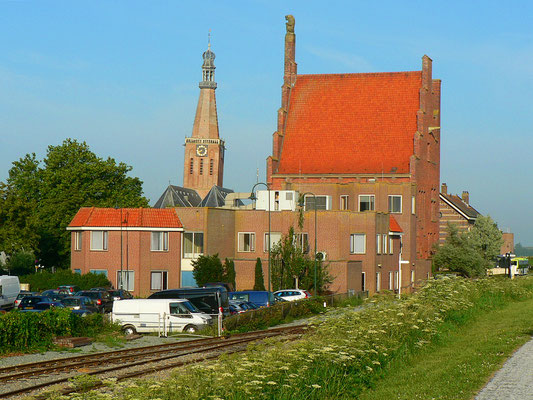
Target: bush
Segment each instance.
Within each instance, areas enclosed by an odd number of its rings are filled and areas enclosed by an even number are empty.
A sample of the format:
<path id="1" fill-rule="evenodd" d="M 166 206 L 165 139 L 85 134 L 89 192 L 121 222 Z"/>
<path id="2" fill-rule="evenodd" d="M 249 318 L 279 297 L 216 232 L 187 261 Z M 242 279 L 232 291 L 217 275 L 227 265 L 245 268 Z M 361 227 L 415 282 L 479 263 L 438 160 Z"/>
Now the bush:
<path id="1" fill-rule="evenodd" d="M 24 313 L 15 311 L 0 315 L 0 353 L 5 353 L 15 351 L 25 351 L 39 349 L 46 349 L 52 347 L 52 341 L 55 336 L 93 336 L 107 330 L 114 330 L 113 325 L 105 322 L 103 314 L 94 314 L 84 317 L 74 314 L 70 310 L 66 309 L 56 308 L 38 313 Z"/>
<path id="2" fill-rule="evenodd" d="M 74 273 L 70 270 L 60 270 L 54 273 L 48 272 L 42 272 L 26 275 L 20 277 L 20 283 L 30 283 L 30 290 L 35 291 L 41 291 L 49 289 L 54 289 L 61 285 L 75 285 L 79 286 L 81 290 L 86 290 L 95 287 L 112 287 L 111 283 L 105 275 L 99 274 L 89 273 L 81 275 L 81 274 Z"/>

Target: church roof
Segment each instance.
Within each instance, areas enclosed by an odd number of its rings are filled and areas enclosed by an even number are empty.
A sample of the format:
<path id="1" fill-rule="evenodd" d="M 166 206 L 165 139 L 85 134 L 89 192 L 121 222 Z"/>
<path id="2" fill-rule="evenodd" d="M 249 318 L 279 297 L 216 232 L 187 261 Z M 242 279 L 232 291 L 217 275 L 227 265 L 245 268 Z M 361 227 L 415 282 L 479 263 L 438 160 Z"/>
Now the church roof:
<path id="1" fill-rule="evenodd" d="M 195 190 L 178 186 L 169 185 L 165 191 L 157 201 L 154 206 L 154 208 L 181 207 L 198 207 L 202 200 L 201 198 Z"/>
<path id="2" fill-rule="evenodd" d="M 69 225 L 68 228 L 85 227 L 119 227 L 130 228 L 134 227 L 153 228 L 182 228 L 182 225 L 175 210 L 171 209 L 137 208 L 125 208 L 121 209 L 109 208 L 83 207 L 77 213 Z"/>
<path id="3" fill-rule="evenodd" d="M 198 207 L 223 207 L 225 203 L 225 198 L 228 193 L 233 193 L 233 190 L 220 187 L 221 186 L 213 185 L 213 186 L 204 198 Z"/>
<path id="4" fill-rule="evenodd" d="M 277 174 L 323 174 L 380 173 L 384 172 L 409 173 L 409 160 L 414 151 L 414 135 L 417 130 L 417 112 L 420 108 L 419 92 L 422 82 L 422 71 L 407 72 L 307 75 L 298 75 L 294 86 L 291 91 L 285 133 L 279 166 Z"/>

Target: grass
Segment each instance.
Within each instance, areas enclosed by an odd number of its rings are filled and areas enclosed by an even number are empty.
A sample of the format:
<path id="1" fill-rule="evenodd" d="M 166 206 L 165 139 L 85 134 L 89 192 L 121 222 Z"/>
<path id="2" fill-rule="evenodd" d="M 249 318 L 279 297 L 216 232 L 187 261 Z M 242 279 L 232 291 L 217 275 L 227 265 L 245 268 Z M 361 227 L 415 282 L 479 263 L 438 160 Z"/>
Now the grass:
<path id="1" fill-rule="evenodd" d="M 375 387 L 363 393 L 360 400 L 403 399 L 471 399 L 487 382 L 513 352 L 531 338 L 533 326 L 533 299 L 524 302 L 512 303 L 504 307 L 479 316 L 476 320 L 460 325 L 451 325 L 445 328 L 432 344 L 408 359 L 393 362 L 385 373 L 384 378 L 377 383 Z"/>

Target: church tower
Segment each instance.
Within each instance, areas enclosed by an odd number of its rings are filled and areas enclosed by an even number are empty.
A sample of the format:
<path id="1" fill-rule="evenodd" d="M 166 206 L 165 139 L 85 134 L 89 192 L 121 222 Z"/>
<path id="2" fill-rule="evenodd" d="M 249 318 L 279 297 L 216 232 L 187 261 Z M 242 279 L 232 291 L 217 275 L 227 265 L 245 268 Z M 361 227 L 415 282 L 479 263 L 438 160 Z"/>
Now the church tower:
<path id="1" fill-rule="evenodd" d="M 215 54 L 211 51 L 209 42 L 207 51 L 203 52 L 202 80 L 199 84 L 200 93 L 191 137 L 185 139 L 184 175 L 183 186 L 197 191 L 202 198 L 209 192 L 213 185 L 223 186 L 223 173 L 225 142 L 219 138 L 218 119 L 217 114 L 215 92 L 217 85 L 215 81 Z"/>

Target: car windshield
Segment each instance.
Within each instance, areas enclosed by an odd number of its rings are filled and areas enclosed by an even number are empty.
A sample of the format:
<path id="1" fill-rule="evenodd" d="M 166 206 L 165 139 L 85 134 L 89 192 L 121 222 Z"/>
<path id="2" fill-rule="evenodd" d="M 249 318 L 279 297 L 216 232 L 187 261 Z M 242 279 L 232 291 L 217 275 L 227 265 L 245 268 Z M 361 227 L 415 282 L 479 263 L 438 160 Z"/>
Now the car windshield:
<path id="1" fill-rule="evenodd" d="M 189 301 L 185 301 L 187 302 L 180 303 L 183 304 L 190 312 L 194 313 L 198 313 L 201 311 L 196 307 Z"/>
<path id="2" fill-rule="evenodd" d="M 21 304 L 28 305 L 34 305 L 39 303 L 43 301 L 44 299 L 41 297 L 26 297 L 22 300 Z"/>
<path id="3" fill-rule="evenodd" d="M 80 299 L 74 298 L 66 298 L 62 300 L 62 303 L 66 306 L 79 306 L 81 302 Z"/>
<path id="4" fill-rule="evenodd" d="M 238 300 L 249 301 L 249 294 L 245 293 L 240 293 L 238 294 L 234 293 L 230 295 L 230 300 Z"/>
<path id="5" fill-rule="evenodd" d="M 94 291 L 89 291 L 87 292 L 82 292 L 82 295 L 88 297 L 92 299 L 99 299 L 100 297 L 100 292 Z"/>

